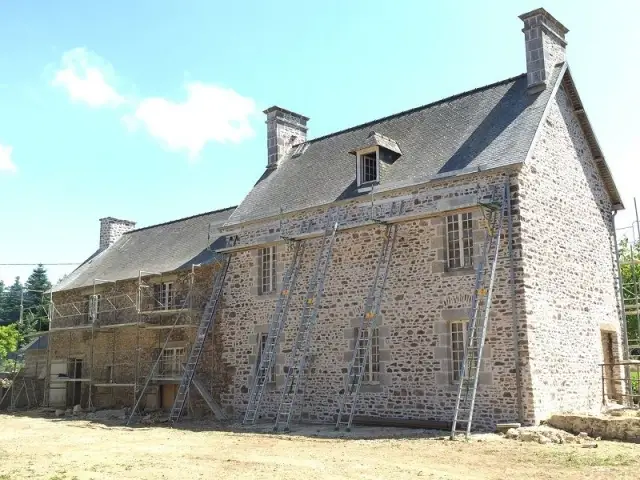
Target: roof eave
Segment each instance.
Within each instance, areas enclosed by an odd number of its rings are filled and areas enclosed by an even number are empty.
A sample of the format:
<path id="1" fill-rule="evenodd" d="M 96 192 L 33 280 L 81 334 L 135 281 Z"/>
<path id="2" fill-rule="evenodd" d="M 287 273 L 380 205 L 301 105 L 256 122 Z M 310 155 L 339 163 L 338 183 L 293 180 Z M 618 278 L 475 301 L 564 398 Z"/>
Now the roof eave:
<path id="1" fill-rule="evenodd" d="M 579 95 L 569 67 L 567 66 L 566 72 L 559 80 L 563 82 L 563 85 L 568 94 L 574 108 L 574 113 L 582 128 L 591 152 L 612 202 L 612 209 L 616 211 L 623 210 L 624 206 L 610 169 L 607 163 L 592 126 L 589 120 Z"/>
<path id="2" fill-rule="evenodd" d="M 454 179 L 458 180 L 476 174 L 489 174 L 503 171 L 507 174 L 515 173 L 521 166 L 523 162 L 519 161 L 490 167 L 483 165 L 461 170 L 434 175 L 414 182 L 400 182 L 384 185 L 384 189 L 376 190 L 376 193 L 388 195 L 400 192 L 409 189 L 426 186 L 439 182 L 446 182 Z M 363 196 L 355 196 L 337 200 L 335 200 L 297 209 L 285 211 L 278 213 L 231 223 L 226 223 L 220 230 L 223 234 L 230 235 L 237 234 L 245 228 L 264 223 L 268 223 L 279 219 L 283 215 L 287 215 L 311 212 L 318 209 L 326 208 L 330 206 L 343 205 L 356 201 L 361 200 Z"/>

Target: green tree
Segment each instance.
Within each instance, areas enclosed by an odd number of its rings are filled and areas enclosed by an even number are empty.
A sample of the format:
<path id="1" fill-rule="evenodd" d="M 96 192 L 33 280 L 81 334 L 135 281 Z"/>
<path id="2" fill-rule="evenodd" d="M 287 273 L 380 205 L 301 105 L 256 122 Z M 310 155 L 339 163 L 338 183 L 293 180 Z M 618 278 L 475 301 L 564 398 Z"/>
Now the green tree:
<path id="1" fill-rule="evenodd" d="M 5 290 L 6 290 L 4 282 L 0 279 L 0 325 L 4 324 L 9 322 L 5 318 L 4 312 L 4 308 Z"/>
<path id="2" fill-rule="evenodd" d="M 25 283 L 24 300 L 24 310 L 23 321 L 25 330 L 25 334 L 29 331 L 48 330 L 48 319 L 46 314 L 49 303 L 49 297 L 46 292 L 51 288 L 51 283 L 48 278 L 47 271 L 40 263 L 32 272 Z"/>
<path id="3" fill-rule="evenodd" d="M 6 326 L 0 326 L 0 364 L 6 359 L 8 353 L 12 352 L 16 350 L 20 341 L 20 335 L 15 325 L 10 325 Z"/>
<path id="4" fill-rule="evenodd" d="M 47 271 L 40 263 L 31 273 L 24 285 L 25 291 L 24 297 L 25 307 L 29 308 L 33 306 L 42 304 L 44 296 L 46 297 L 45 292 L 51 288 L 51 283 L 48 278 Z"/>
<path id="5" fill-rule="evenodd" d="M 3 297 L 3 306 L 4 316 L 3 320 L 9 323 L 13 323 L 17 322 L 20 316 L 20 308 L 22 289 L 22 285 L 20 282 L 20 277 L 16 277 L 14 283 L 9 288 L 5 290 Z"/>
<path id="6" fill-rule="evenodd" d="M 640 245 L 630 243 L 627 238 L 623 238 L 619 243 L 619 252 L 622 287 L 627 323 L 627 333 L 630 345 L 636 345 L 640 344 L 640 332 L 639 328 L 640 310 L 640 250 L 639 252 Z"/>

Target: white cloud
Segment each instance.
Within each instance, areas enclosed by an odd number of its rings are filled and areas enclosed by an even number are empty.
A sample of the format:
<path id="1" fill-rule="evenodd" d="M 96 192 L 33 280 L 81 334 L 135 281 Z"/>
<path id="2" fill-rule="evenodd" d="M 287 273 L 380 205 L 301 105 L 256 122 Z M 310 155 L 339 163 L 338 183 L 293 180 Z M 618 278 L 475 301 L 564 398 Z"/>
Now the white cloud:
<path id="1" fill-rule="evenodd" d="M 229 142 L 237 143 L 253 136 L 254 132 L 249 121 L 251 116 L 256 113 L 256 106 L 253 99 L 242 96 L 233 90 L 199 82 L 186 84 L 187 98 L 182 102 L 174 102 L 163 98 L 155 97 L 143 99 L 138 105 L 133 115 L 123 117 L 122 121 L 132 132 L 142 125 L 150 135 L 160 140 L 168 148 L 173 151 L 186 150 L 191 158 L 196 157 L 207 143 L 211 141 L 222 143 Z"/>
<path id="2" fill-rule="evenodd" d="M 65 89 L 73 101 L 83 102 L 92 107 L 118 106 L 123 103 L 124 99 L 109 82 L 108 78 L 114 78 L 112 67 L 104 59 L 84 48 L 75 48 L 64 53 L 60 69 L 56 71 L 52 84 Z"/>
<path id="3" fill-rule="evenodd" d="M 15 172 L 18 170 L 12 160 L 12 146 L 6 146 L 0 145 L 0 172 L 6 171 L 11 172 Z"/>

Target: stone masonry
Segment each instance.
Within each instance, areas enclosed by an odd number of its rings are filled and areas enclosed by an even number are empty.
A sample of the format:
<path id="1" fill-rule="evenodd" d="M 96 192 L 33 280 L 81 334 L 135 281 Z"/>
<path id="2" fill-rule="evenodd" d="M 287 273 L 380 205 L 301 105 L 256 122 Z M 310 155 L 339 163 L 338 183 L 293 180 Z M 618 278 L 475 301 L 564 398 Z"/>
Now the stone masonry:
<path id="1" fill-rule="evenodd" d="M 116 323 L 111 316 L 102 313 L 94 330 L 87 326 L 85 314 L 84 323 L 73 320 L 75 328 L 69 329 L 71 317 L 54 319 L 50 336 L 50 362 L 81 359 L 83 363 L 82 377 L 92 382 L 82 382 L 82 406 L 87 408 L 91 391 L 91 405 L 99 407 L 111 407 L 132 406 L 134 402 L 132 383 L 143 384 L 169 335 L 167 347 L 183 347 L 188 351 L 194 340 L 196 327 L 200 322 L 203 308 L 210 294 L 215 266 L 207 265 L 194 270 L 191 309 L 185 309 L 176 320 L 176 314 L 156 313 L 139 316 L 133 308 L 120 311 Z M 229 379 L 228 368 L 221 359 L 220 336 L 216 331 L 208 335 L 196 375 L 209 389 L 214 398 L 226 390 Z M 58 310 L 69 312 L 65 305 L 87 305 L 87 295 L 94 293 L 91 288 L 54 293 L 54 302 Z M 127 293 L 134 299 L 137 289 L 137 279 L 119 282 L 115 285 L 99 285 L 98 292 L 105 298 L 116 299 Z M 176 382 L 176 380 L 153 379 L 140 406 L 154 409 L 159 406 L 159 385 Z M 161 278 L 147 277 L 143 279 L 149 284 L 159 281 L 173 281 L 176 286 L 176 295 L 187 288 L 188 272 L 178 272 Z M 192 408 L 204 414 L 206 406 L 199 395 L 192 395 Z M 156 327 L 162 325 L 171 325 L 175 323 L 183 326 L 173 329 Z M 107 309 L 106 300 L 101 300 L 101 304 Z M 68 395 L 67 403 L 72 402 Z"/>
<path id="2" fill-rule="evenodd" d="M 376 191 L 373 214 L 369 195 L 223 228 L 224 236 L 237 237 L 223 289 L 223 297 L 197 373 L 232 419 L 243 417 L 258 359 L 260 335 L 268 331 L 284 273 L 293 258 L 288 238 L 298 238 L 306 244 L 284 331 L 277 346 L 274 381 L 266 387 L 259 415 L 263 420 L 275 417 L 285 376 L 284 367 L 297 332 L 308 282 L 312 275 L 330 206 L 340 208 L 340 223 L 312 341 L 310 367 L 304 398 L 297 399 L 304 422 L 334 422 L 339 410 L 338 402 L 354 347 L 355 335 L 383 242 L 384 227 L 372 221 L 372 216 L 398 222 L 397 237 L 381 307 L 378 379 L 363 385 L 356 415 L 394 419 L 451 421 L 458 389 L 453 377 L 452 323 L 468 320 L 475 277 L 475 269 L 447 267 L 446 215 L 471 212 L 474 265 L 478 262 L 485 234 L 479 200 L 487 201 L 493 187 L 509 186 L 513 234 L 511 246 L 506 229 L 502 237 L 473 425 L 490 428 L 503 421 L 535 424 L 559 411 L 595 411 L 602 401 L 599 363 L 603 362 L 603 335 L 613 335 L 613 360 L 619 359 L 622 339 L 614 272 L 612 204 L 566 90 L 562 84 L 553 95 L 525 164 L 427 181 L 417 186 Z M 170 329 L 150 327 L 166 326 L 172 317 L 141 320 L 142 325 L 114 328 L 104 316 L 98 329 L 75 323 L 58 327 L 80 327 L 51 332 L 49 359 L 82 358 L 93 383 L 142 383 Z M 552 87 L 548 73 L 564 60 L 566 28 L 542 10 L 523 15 L 530 93 Z M 267 111 L 269 169 L 275 168 L 292 146 L 306 139 L 306 117 L 275 107 Z M 104 406 L 133 405 L 133 389 L 83 385 L 83 403 Z M 273 293 L 260 294 L 260 248 L 276 248 L 277 287 Z M 196 268 L 194 284 L 200 292 L 191 321 L 194 326 L 211 291 L 213 266 Z M 99 294 L 136 295 L 136 280 L 125 280 L 114 285 L 99 285 Z M 130 225 L 109 217 L 100 244 L 109 245 Z M 92 289 L 55 293 L 56 306 L 71 302 L 85 303 Z M 191 346 L 195 329 L 189 325 L 172 331 L 171 345 Z M 158 406 L 160 382 L 154 382 L 144 406 Z M 140 321 L 133 310 L 112 320 L 122 324 Z M 176 284 L 184 283 L 188 270 L 171 274 Z M 196 411 L 207 413 L 197 395 L 192 395 Z"/>
<path id="3" fill-rule="evenodd" d="M 113 244 L 124 234 L 134 229 L 136 224 L 135 222 L 127 220 L 122 220 L 111 217 L 107 217 L 100 219 L 100 238 L 99 247 L 101 251 L 107 248 Z"/>
<path id="4" fill-rule="evenodd" d="M 297 144 L 304 143 L 307 137 L 307 125 L 308 118 L 277 107 L 272 107 L 264 111 L 267 117 L 268 167 L 275 167 L 289 151 L 292 146 Z"/>
<path id="5" fill-rule="evenodd" d="M 524 308 L 527 324 L 527 363 L 532 380 L 529 393 L 534 403 L 533 417 L 537 420 L 545 418 L 552 412 L 572 410 L 589 411 L 599 408 L 601 402 L 600 363 L 602 363 L 601 331 L 613 331 L 620 352 L 622 342 L 614 272 L 615 266 L 611 204 L 571 104 L 564 89 L 560 88 L 543 125 L 540 139 L 518 178 L 521 209 L 524 281 Z"/>
<path id="6" fill-rule="evenodd" d="M 445 259 L 445 217 L 443 212 L 434 216 L 401 223 L 382 305 L 382 320 L 379 328 L 380 348 L 380 377 L 377 383 L 363 385 L 359 414 L 378 417 L 422 419 L 446 421 L 451 419 L 457 390 L 453 378 L 451 346 L 451 321 L 467 320 L 475 276 L 474 269 L 447 270 Z M 354 336 L 382 243 L 383 227 L 369 225 L 338 233 L 329 271 L 325 281 L 325 291 L 312 344 L 312 357 L 305 398 L 301 402 L 303 419 L 316 422 L 331 422 L 338 413 L 338 392 L 342 389 L 354 343 Z M 267 331 L 277 295 L 257 295 L 257 249 L 234 253 L 225 290 L 226 308 L 222 311 L 221 328 L 224 361 L 235 367 L 232 387 L 220 397 L 230 413 L 239 417 L 244 411 L 257 360 L 259 334 Z M 500 258 L 477 403 L 478 422 L 487 426 L 517 418 L 518 412 L 515 377 L 514 334 L 511 312 L 507 242 L 505 234 Z M 263 401 L 262 415 L 268 418 L 274 417 L 281 394 L 286 356 L 291 350 L 297 329 L 306 287 L 312 272 L 321 238 L 308 240 L 294 295 L 290 304 L 287 323 L 279 344 L 275 370 L 275 383 L 268 386 Z M 478 191 L 478 183 L 502 185 L 504 176 L 476 175 L 462 181 L 443 182 L 435 191 L 450 191 L 450 205 L 457 203 L 460 193 Z M 477 262 L 485 232 L 479 224 L 482 214 L 477 207 L 464 209 L 473 212 L 474 255 Z M 285 243 L 277 243 L 279 281 L 292 256 Z M 412 193 L 432 193 L 433 188 L 424 187 Z M 293 225 L 302 217 L 293 215 L 286 222 Z M 312 219 L 307 220 L 322 223 L 324 214 Z M 253 238 L 248 230 L 245 236 Z"/>

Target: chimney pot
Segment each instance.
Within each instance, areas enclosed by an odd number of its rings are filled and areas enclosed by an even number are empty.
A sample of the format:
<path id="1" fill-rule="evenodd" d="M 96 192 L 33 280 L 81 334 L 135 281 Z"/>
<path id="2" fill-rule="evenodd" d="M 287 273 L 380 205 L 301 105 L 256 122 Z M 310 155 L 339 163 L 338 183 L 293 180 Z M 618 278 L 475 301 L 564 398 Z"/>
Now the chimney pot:
<path id="1" fill-rule="evenodd" d="M 113 217 L 100 218 L 100 231 L 99 248 L 101 252 L 115 243 L 122 235 L 134 229 L 136 225 L 136 222 L 118 219 Z"/>
<path id="2" fill-rule="evenodd" d="M 307 137 L 307 123 L 310 118 L 276 106 L 273 106 L 263 111 L 267 117 L 267 132 L 268 168 L 276 168 L 281 161 L 289 152 L 292 146 L 305 142 Z"/>

